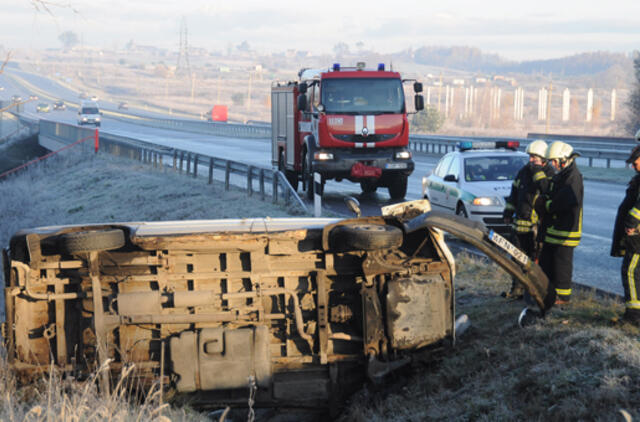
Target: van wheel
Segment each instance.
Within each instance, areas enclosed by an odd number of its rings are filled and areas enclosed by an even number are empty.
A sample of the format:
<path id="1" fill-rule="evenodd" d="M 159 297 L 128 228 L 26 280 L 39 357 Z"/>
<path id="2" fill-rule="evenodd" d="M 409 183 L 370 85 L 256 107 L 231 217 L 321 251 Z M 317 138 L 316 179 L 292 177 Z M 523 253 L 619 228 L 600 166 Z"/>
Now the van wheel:
<path id="1" fill-rule="evenodd" d="M 62 248 L 70 254 L 112 250 L 122 248 L 125 244 L 125 238 L 123 230 L 119 229 L 106 229 L 104 230 L 95 230 L 69 233 L 62 235 L 60 239 Z"/>
<path id="2" fill-rule="evenodd" d="M 357 224 L 337 226 L 330 232 L 329 239 L 330 248 L 333 250 L 367 250 L 386 249 L 401 246 L 403 239 L 403 231 L 395 226 L 370 224 L 362 223 L 364 224 Z"/>

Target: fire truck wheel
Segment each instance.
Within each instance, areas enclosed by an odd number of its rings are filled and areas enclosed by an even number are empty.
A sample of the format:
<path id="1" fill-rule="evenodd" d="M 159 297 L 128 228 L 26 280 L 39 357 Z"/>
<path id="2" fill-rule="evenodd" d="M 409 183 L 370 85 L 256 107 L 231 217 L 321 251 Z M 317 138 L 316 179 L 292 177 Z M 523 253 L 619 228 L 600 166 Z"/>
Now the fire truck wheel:
<path id="1" fill-rule="evenodd" d="M 406 196 L 408 177 L 403 175 L 398 175 L 389 182 L 388 189 L 391 199 L 402 199 Z"/>
<path id="2" fill-rule="evenodd" d="M 306 195 L 309 200 L 314 200 L 314 188 L 315 184 L 313 180 L 313 171 L 308 164 L 306 152 L 303 156 L 302 165 L 303 189 L 306 190 Z M 318 187 L 319 188 L 317 193 L 321 196 L 323 195 L 325 180 L 323 179 Z"/>
<path id="3" fill-rule="evenodd" d="M 368 180 L 364 180 L 360 182 L 360 186 L 363 193 L 368 194 L 375 193 L 377 189 L 377 182 L 375 181 Z"/>
<path id="4" fill-rule="evenodd" d="M 281 149 L 278 162 L 278 168 L 285 176 L 287 180 L 292 187 L 295 192 L 298 188 L 298 177 L 296 173 L 285 169 L 285 158 L 284 151 Z"/>
<path id="5" fill-rule="evenodd" d="M 123 230 L 119 229 L 107 229 L 105 230 L 97 230 L 69 233 L 62 235 L 60 239 L 62 248 L 69 253 L 83 253 L 97 251 L 104 251 L 118 249 L 125 245 L 125 238 Z"/>
<path id="6" fill-rule="evenodd" d="M 332 250 L 346 251 L 353 250 L 369 250 L 384 249 L 398 247 L 402 244 L 403 238 L 403 232 L 399 228 L 387 225 L 365 224 L 344 225 L 335 227 L 331 232 L 329 236 L 329 245 Z"/>

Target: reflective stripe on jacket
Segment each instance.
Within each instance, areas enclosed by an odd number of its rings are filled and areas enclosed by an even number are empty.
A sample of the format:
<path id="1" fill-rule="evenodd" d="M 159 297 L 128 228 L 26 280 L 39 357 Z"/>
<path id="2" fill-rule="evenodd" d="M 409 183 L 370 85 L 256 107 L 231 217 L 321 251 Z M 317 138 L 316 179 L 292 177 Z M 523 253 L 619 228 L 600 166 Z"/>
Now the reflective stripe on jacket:
<path id="1" fill-rule="evenodd" d="M 518 173 L 514 180 L 510 194 L 506 202 L 505 210 L 515 212 L 515 217 L 513 223 L 514 230 L 518 233 L 526 233 L 531 232 L 539 221 L 539 217 L 534 208 L 535 202 L 541 192 L 546 192 L 549 182 L 548 172 L 544 166 L 536 166 L 531 163 L 527 163 Z"/>
<path id="2" fill-rule="evenodd" d="M 574 161 L 554 176 L 548 200 L 545 207 L 549 215 L 544 238 L 544 242 L 571 247 L 576 247 L 580 243 L 582 228 L 583 190 L 583 178 Z"/>

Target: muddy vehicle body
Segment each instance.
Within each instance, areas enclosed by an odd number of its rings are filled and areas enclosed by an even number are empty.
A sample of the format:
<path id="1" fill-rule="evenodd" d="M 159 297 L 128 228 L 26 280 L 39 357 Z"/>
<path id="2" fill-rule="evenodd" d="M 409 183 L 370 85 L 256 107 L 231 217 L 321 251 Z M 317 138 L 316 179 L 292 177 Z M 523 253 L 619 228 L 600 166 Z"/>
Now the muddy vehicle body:
<path id="1" fill-rule="evenodd" d="M 257 406 L 327 407 L 342 400 L 368 377 L 375 380 L 409 362 L 418 353 L 423 356 L 453 345 L 455 340 L 454 261 L 438 226 L 474 239 L 495 255 L 507 270 L 522 280 L 542 308 L 546 283 L 535 267 L 518 264 L 488 241 L 482 228 L 463 220 L 430 212 L 427 200 L 389 206 L 382 217 L 347 219 L 263 219 L 133 223 L 48 227 L 17 232 L 4 252 L 6 319 L 3 329 L 9 364 L 23 380 L 47 371 L 51 364 L 78 377 L 86 376 L 103 364 L 110 369 L 101 373 L 101 388 L 110 388 L 123 367 L 134 363 L 142 385 L 159 381 L 168 389 L 188 394 L 195 406 L 246 405 L 248 392 L 253 390 Z"/>

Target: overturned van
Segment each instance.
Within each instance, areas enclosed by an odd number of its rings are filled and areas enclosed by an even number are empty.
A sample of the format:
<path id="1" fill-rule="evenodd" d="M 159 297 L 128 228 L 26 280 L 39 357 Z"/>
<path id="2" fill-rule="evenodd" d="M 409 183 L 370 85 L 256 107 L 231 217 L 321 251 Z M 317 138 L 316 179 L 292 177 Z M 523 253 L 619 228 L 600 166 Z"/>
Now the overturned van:
<path id="1" fill-rule="evenodd" d="M 514 259 L 481 225 L 457 217 L 430 212 L 426 199 L 385 207 L 383 216 L 351 219 L 262 219 L 124 223 L 47 227 L 16 232 L 4 254 L 6 318 L 3 328 L 9 363 L 23 381 L 50 369 L 51 364 L 76 376 L 88 375 L 102 364 L 110 370 L 102 372 L 101 388 L 109 388 L 123 367 L 134 363 L 141 384 L 157 382 L 178 393 L 188 393 L 194 405 L 246 405 L 248 390 L 255 394 L 256 405 L 322 407 L 341 400 L 367 377 L 375 380 L 407 363 L 419 352 L 421 356 L 452 346 L 455 341 L 454 260 L 444 240 L 441 228 L 474 244 L 522 282 L 543 310 L 548 281 L 534 263 Z"/>

